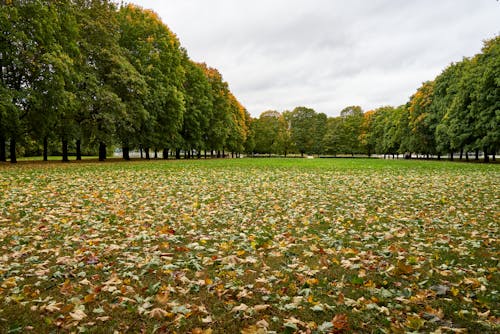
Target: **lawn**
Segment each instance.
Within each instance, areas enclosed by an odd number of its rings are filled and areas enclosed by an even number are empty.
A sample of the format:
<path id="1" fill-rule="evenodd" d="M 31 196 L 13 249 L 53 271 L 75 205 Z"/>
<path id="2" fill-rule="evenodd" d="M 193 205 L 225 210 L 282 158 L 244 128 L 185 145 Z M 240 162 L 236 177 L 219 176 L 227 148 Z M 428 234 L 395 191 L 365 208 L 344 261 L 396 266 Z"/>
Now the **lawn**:
<path id="1" fill-rule="evenodd" d="M 499 223 L 500 219 L 500 165 L 443 162 L 352 159 L 236 159 L 232 160 L 90 163 L 28 163 L 14 166 L 0 164 L 0 333 L 46 332 L 133 333 L 394 333 L 417 332 L 458 333 L 467 332 L 498 333 L 500 329 Z"/>

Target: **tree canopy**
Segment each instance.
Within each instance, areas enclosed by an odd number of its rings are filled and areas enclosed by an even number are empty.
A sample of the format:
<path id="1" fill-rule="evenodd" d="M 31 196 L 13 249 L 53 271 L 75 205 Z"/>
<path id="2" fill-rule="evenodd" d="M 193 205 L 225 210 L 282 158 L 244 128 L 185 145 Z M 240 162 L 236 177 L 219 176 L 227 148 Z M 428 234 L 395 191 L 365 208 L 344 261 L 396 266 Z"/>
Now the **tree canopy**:
<path id="1" fill-rule="evenodd" d="M 135 149 L 144 150 L 148 158 L 150 150 L 163 150 L 165 158 L 169 152 L 199 152 L 203 150 L 239 153 L 244 151 L 250 128 L 250 115 L 231 92 L 228 84 L 216 69 L 192 61 L 176 36 L 154 12 L 131 4 L 118 5 L 111 0 L 70 0 L 52 1 L 48 0 L 16 1 L 2 1 L 0 8 L 0 161 L 16 161 L 18 155 L 43 155 L 45 160 L 49 154 L 60 154 L 65 162 L 72 151 L 80 160 L 82 153 L 99 155 L 100 160 L 105 160 L 110 147 L 120 148 L 125 159 L 130 159 L 129 151 Z"/>

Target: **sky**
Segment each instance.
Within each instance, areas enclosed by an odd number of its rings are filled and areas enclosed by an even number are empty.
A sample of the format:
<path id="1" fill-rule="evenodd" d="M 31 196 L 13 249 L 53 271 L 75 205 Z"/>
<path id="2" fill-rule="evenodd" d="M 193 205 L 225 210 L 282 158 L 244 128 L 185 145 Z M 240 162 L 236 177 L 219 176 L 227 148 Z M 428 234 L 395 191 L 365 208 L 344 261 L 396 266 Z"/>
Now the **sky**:
<path id="1" fill-rule="evenodd" d="M 388 105 L 396 106 L 406 103 L 424 81 L 432 80 L 450 64 L 479 53 L 485 40 L 500 35 L 500 2 L 496 0 L 256 0 L 249 1 L 233 0 L 130 0 L 129 2 L 155 11 L 177 36 L 192 59 L 218 69 L 234 94 L 252 116 L 257 117 L 266 110 L 292 110 L 298 106 L 313 108 L 316 112 L 336 116 L 347 106 L 360 105 L 365 111 Z"/>

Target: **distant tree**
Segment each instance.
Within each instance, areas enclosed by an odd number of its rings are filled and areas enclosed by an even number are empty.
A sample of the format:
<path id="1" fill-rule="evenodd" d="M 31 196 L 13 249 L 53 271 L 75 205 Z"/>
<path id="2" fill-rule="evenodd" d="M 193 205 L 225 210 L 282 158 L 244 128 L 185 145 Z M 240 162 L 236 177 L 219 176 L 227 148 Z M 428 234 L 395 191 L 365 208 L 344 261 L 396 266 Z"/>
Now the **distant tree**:
<path id="1" fill-rule="evenodd" d="M 435 149 L 436 145 L 434 136 L 437 124 L 439 123 L 438 114 L 433 110 L 432 105 L 434 90 L 434 81 L 428 81 L 423 84 L 411 98 L 409 104 L 409 124 L 412 136 L 410 138 L 410 150 L 414 152 L 426 154 L 428 155 L 436 153 Z"/>
<path id="2" fill-rule="evenodd" d="M 346 145 L 347 139 L 347 134 L 341 117 L 330 117 L 327 121 L 327 125 L 325 135 L 323 138 L 323 146 L 326 152 L 332 154 L 336 155 L 347 151 Z"/>
<path id="3" fill-rule="evenodd" d="M 316 142 L 315 133 L 317 125 L 317 116 L 316 112 L 312 109 L 304 107 L 297 107 L 292 111 L 290 116 L 291 126 L 291 137 L 293 141 L 295 146 L 302 156 L 305 154 L 313 154 Z"/>
<path id="4" fill-rule="evenodd" d="M 360 138 L 362 133 L 362 128 L 364 117 L 362 108 L 358 106 L 350 106 L 343 109 L 340 114 L 342 121 L 345 133 L 344 144 L 345 153 L 350 153 L 353 155 L 356 153 L 361 153 L 361 142 Z"/>
<path id="5" fill-rule="evenodd" d="M 282 116 L 279 112 L 272 110 L 261 113 L 258 119 L 254 120 L 253 125 L 253 129 L 255 136 L 255 145 L 254 152 L 264 154 L 273 154 L 279 153 L 280 147 L 280 119 Z"/>

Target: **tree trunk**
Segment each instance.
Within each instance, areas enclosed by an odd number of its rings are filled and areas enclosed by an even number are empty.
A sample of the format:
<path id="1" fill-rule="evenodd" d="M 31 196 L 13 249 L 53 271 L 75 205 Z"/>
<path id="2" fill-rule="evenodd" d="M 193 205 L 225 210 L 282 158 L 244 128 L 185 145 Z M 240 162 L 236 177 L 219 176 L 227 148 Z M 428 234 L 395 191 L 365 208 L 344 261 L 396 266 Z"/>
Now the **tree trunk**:
<path id="1" fill-rule="evenodd" d="M 69 161 L 68 154 L 68 141 L 67 139 L 63 139 L 62 142 L 62 160 L 63 162 L 67 162 Z"/>
<path id="2" fill-rule="evenodd" d="M 156 147 L 154 150 L 154 158 L 155 160 L 158 159 L 158 150 Z"/>
<path id="3" fill-rule="evenodd" d="M 476 161 L 479 160 L 479 151 L 477 148 L 475 151 L 475 159 Z"/>
<path id="4" fill-rule="evenodd" d="M 11 163 L 17 163 L 16 150 L 16 141 L 15 137 L 11 137 L 10 142 L 10 159 Z"/>
<path id="5" fill-rule="evenodd" d="M 150 149 L 151 148 L 147 147 L 145 149 L 145 158 L 148 160 L 150 160 Z"/>
<path id="6" fill-rule="evenodd" d="M 208 151 L 204 150 L 204 158 L 207 159 L 207 152 Z"/>
<path id="7" fill-rule="evenodd" d="M 129 144 L 123 143 L 122 151 L 123 159 L 129 161 L 130 159 L 130 149 L 128 145 Z"/>
<path id="8" fill-rule="evenodd" d="M 48 136 L 44 136 L 43 141 L 43 161 L 48 161 Z"/>
<path id="9" fill-rule="evenodd" d="M 483 150 L 484 154 L 484 161 L 485 163 L 489 163 L 489 159 L 490 161 L 488 154 L 487 150 L 489 150 L 485 147 Z"/>
<path id="10" fill-rule="evenodd" d="M 99 145 L 99 161 L 105 161 L 106 159 L 106 144 L 104 142 L 100 142 Z"/>
<path id="11" fill-rule="evenodd" d="M 222 158 L 225 158 L 225 151 L 223 148 L 222 153 Z"/>
<path id="12" fill-rule="evenodd" d="M 79 138 L 76 142 L 76 159 L 77 161 L 81 161 L 82 160 L 81 145 L 81 141 Z"/>
<path id="13" fill-rule="evenodd" d="M 0 134 L 0 162 L 6 162 L 7 158 L 6 153 L 6 146 L 5 141 L 6 139 L 4 135 L 2 134 Z"/>
<path id="14" fill-rule="evenodd" d="M 181 156 L 181 151 L 180 149 L 176 149 L 175 158 L 175 159 L 180 160 Z"/>
<path id="15" fill-rule="evenodd" d="M 453 161 L 454 159 L 454 154 L 453 150 L 450 154 L 450 160 Z"/>
<path id="16" fill-rule="evenodd" d="M 169 149 L 168 148 L 164 148 L 163 151 L 163 159 L 166 160 L 168 159 L 169 151 Z"/>
<path id="17" fill-rule="evenodd" d="M 143 150 L 141 146 L 140 149 L 140 158 L 143 159 Z"/>
<path id="18" fill-rule="evenodd" d="M 465 154 L 466 157 L 466 161 L 469 161 L 469 156 L 467 151 Z"/>
<path id="19" fill-rule="evenodd" d="M 438 153 L 437 158 L 439 160 L 441 160 L 441 155 L 442 154 Z"/>
<path id="20" fill-rule="evenodd" d="M 218 149 L 217 151 L 217 158 L 220 158 L 221 157 L 221 153 Z"/>
<path id="21" fill-rule="evenodd" d="M 462 160 L 463 158 L 463 149 L 460 150 L 460 155 L 459 159 Z"/>

